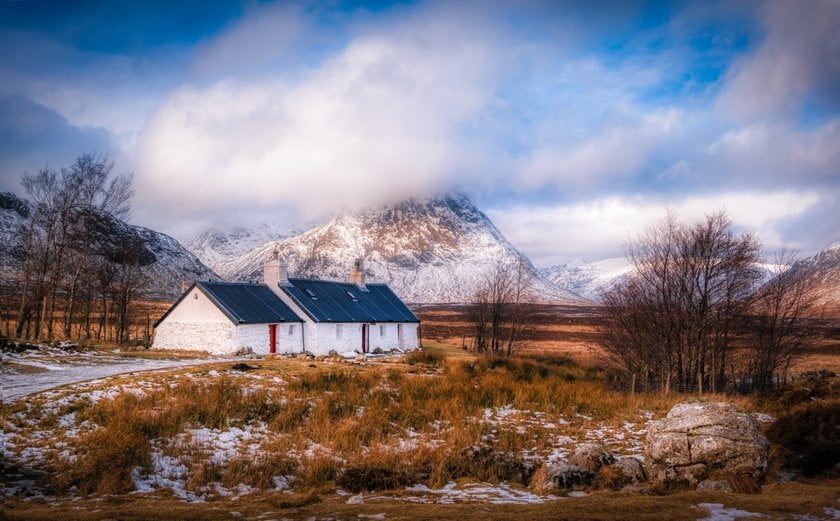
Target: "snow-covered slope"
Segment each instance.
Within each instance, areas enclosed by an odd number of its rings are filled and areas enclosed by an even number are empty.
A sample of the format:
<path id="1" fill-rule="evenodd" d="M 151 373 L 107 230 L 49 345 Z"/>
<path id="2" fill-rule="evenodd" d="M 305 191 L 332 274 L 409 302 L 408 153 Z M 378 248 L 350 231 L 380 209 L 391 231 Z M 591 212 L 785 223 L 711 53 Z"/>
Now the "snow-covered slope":
<path id="1" fill-rule="evenodd" d="M 599 293 L 633 270 L 633 266 L 626 257 L 615 257 L 594 262 L 580 261 L 570 261 L 562 264 L 538 270 L 544 277 L 561 288 L 571 291 L 595 301 L 599 299 Z M 765 282 L 785 268 L 771 263 L 762 263 L 755 265 L 761 274 L 761 283 Z"/>
<path id="2" fill-rule="evenodd" d="M 301 230 L 290 231 L 287 227 L 274 223 L 265 223 L 250 227 L 239 225 L 222 225 L 211 227 L 198 234 L 185 243 L 184 246 L 210 268 L 217 271 L 220 266 L 227 260 L 246 253 L 261 245 L 271 241 L 278 241 L 302 233 Z"/>
<path id="3" fill-rule="evenodd" d="M 276 248 L 287 263 L 291 276 L 316 277 L 324 279 L 346 280 L 356 258 L 363 258 L 368 281 L 387 282 L 396 293 L 409 302 L 464 302 L 469 300 L 487 272 L 499 263 L 521 262 L 534 278 L 529 300 L 542 302 L 581 303 L 586 302 L 575 294 L 558 288 L 539 275 L 527 258 L 507 241 L 489 219 L 464 196 L 447 196 L 426 200 L 411 199 L 390 207 L 348 213 L 299 235 L 268 243 L 218 265 L 217 272 L 227 280 L 261 280 L 263 264 Z"/>
<path id="4" fill-rule="evenodd" d="M 615 257 L 594 262 L 580 261 L 572 261 L 539 270 L 544 277 L 559 287 L 578 294 L 593 300 L 597 300 L 599 292 L 620 277 L 632 271 L 632 266 L 625 257 Z"/>
<path id="5" fill-rule="evenodd" d="M 167 299 L 173 299 L 179 296 L 185 287 L 196 280 L 204 280 L 218 276 L 172 237 L 146 228 L 130 225 L 103 212 L 92 216 L 94 240 L 97 249 L 102 255 L 121 263 L 128 248 L 136 248 L 144 284 L 144 296 Z M 29 203 L 11 192 L 0 192 L 0 276 L 5 284 L 13 285 L 20 273 L 22 250 L 17 232 L 29 213 Z"/>
<path id="6" fill-rule="evenodd" d="M 832 313 L 840 312 L 840 242 L 835 242 L 813 256 L 796 262 L 790 269 L 794 272 L 806 271 L 811 279 L 813 295 L 817 305 Z"/>
<path id="7" fill-rule="evenodd" d="M 16 272 L 16 267 L 19 263 L 22 250 L 17 235 L 21 225 L 29 214 L 29 207 L 25 200 L 18 198 L 14 193 L 0 191 L 0 279 L 7 282 Z"/>

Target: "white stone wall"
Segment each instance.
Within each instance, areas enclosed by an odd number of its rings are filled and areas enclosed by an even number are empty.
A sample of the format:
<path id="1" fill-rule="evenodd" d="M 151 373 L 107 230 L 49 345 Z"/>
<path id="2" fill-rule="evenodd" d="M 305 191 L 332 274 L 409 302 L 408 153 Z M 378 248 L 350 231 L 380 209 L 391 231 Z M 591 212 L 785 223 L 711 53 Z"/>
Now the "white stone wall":
<path id="1" fill-rule="evenodd" d="M 416 323 L 378 323 L 371 326 L 370 344 L 372 351 L 378 348 L 384 351 L 388 351 L 396 349 L 406 351 L 417 349 L 419 346 L 417 335 L 418 327 Z M 399 328 L 402 328 L 403 343 L 401 344 L 399 340 Z"/>
<path id="2" fill-rule="evenodd" d="M 357 323 L 316 323 L 316 339 L 317 343 L 310 343 L 307 337 L 307 351 L 311 352 L 318 355 L 323 354 L 329 354 L 330 351 L 341 353 L 357 351 L 361 352 L 362 348 L 361 337 L 361 324 Z M 337 326 L 341 326 L 341 334 L 337 336 Z"/>
<path id="3" fill-rule="evenodd" d="M 237 349 L 234 343 L 234 339 L 236 327 L 229 321 L 225 323 L 198 322 L 192 323 L 170 321 L 169 317 L 155 329 L 155 336 L 152 349 L 168 349 L 206 351 L 213 354 L 233 354 Z"/>
<path id="4" fill-rule="evenodd" d="M 270 336 L 268 324 L 243 324 L 236 327 L 236 333 L 234 342 L 237 348 L 250 348 L 254 353 L 264 355 L 270 352 Z M 277 328 L 277 353 L 297 353 L 303 351 L 302 338 L 302 323 L 278 323 Z M 292 330 L 290 335 L 290 325 Z"/>
<path id="5" fill-rule="evenodd" d="M 189 294 L 177 305 L 155 329 L 155 336 L 152 349 L 171 349 L 205 351 L 215 354 L 229 354 L 238 350 L 234 344 L 235 326 L 207 297 L 199 288 L 193 288 Z"/>
<path id="6" fill-rule="evenodd" d="M 328 354 L 331 350 L 339 353 L 354 352 L 362 353 L 362 323 L 317 323 L 318 344 L 314 346 L 307 341 L 307 350 L 315 354 Z M 394 323 L 368 324 L 369 334 L 369 352 L 373 352 L 377 348 L 383 351 L 389 351 L 397 349 L 405 351 L 413 350 L 419 347 L 417 335 L 417 323 L 403 323 L 403 345 L 398 344 L 398 324 Z M 341 328 L 341 334 L 340 339 L 336 333 L 336 328 L 339 324 Z M 380 326 L 385 327 L 382 335 Z"/>

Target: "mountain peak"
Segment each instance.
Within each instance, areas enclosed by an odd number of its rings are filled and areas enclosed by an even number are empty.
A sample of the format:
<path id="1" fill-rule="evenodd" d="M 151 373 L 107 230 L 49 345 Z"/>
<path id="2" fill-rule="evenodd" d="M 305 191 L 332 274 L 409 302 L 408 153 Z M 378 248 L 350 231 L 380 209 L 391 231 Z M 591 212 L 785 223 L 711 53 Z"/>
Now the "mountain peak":
<path id="1" fill-rule="evenodd" d="M 533 300 L 571 303 L 583 301 L 579 296 L 557 288 L 539 275 L 527 258 L 507 241 L 489 219 L 464 195 L 454 194 L 427 198 L 411 198 L 392 205 L 349 212 L 307 232 L 258 246 L 250 251 L 211 266 L 223 277 L 230 280 L 260 280 L 263 262 L 274 249 L 278 249 L 288 265 L 290 273 L 302 277 L 342 280 L 347 277 L 355 259 L 364 258 L 368 280 L 388 283 L 403 299 L 412 302 L 464 302 L 469 300 L 487 272 L 499 263 L 510 264 L 521 262 L 534 278 Z"/>

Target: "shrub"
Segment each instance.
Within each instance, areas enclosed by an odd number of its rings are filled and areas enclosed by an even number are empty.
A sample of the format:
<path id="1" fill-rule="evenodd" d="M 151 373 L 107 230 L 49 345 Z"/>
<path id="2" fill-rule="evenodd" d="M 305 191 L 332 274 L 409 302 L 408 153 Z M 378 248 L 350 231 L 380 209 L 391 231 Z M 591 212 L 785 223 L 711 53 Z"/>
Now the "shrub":
<path id="1" fill-rule="evenodd" d="M 354 493 L 366 491 L 377 491 L 397 489 L 415 484 L 419 480 L 416 472 L 403 466 L 391 464 L 387 466 L 367 465 L 347 467 L 336 482 L 338 486 Z"/>
<path id="2" fill-rule="evenodd" d="M 787 414 L 782 415 L 769 428 L 767 434 L 770 442 L 779 446 L 778 457 L 781 465 L 801 470 L 807 476 L 815 476 L 834 469 L 840 462 L 840 399 L 826 402 L 815 402 L 798 408 Z"/>
<path id="3" fill-rule="evenodd" d="M 405 360 L 407 364 L 412 365 L 419 364 L 437 367 L 441 365 L 445 358 L 441 353 L 432 352 L 422 349 L 417 349 L 405 355 Z"/>

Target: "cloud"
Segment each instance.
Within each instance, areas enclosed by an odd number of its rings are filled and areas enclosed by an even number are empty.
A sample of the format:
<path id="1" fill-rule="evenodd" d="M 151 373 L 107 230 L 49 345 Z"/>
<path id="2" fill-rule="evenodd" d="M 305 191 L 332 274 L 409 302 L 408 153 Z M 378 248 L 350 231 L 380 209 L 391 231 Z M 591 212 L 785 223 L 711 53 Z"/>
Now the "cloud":
<path id="1" fill-rule="evenodd" d="M 637 175 L 647 163 L 653 153 L 676 132 L 680 122 L 680 113 L 672 108 L 642 115 L 635 115 L 630 123 L 610 125 L 593 137 L 565 144 L 559 148 L 555 145 L 533 149 L 524 164 L 521 175 L 522 188 L 529 190 L 539 189 L 547 185 L 564 188 L 571 186 L 599 186 L 605 181 Z"/>
<path id="2" fill-rule="evenodd" d="M 107 150 L 110 146 L 110 137 L 104 129 L 98 128 L 79 129 L 69 124 L 62 116 L 46 107 L 35 103 L 21 96 L 0 96 L 0 189 L 21 192 L 17 182 L 24 171 L 34 172 L 46 166 L 56 169 L 69 164 L 82 152 Z M 50 148 L 45 150 L 42 145 L 45 141 L 50 143 Z"/>
<path id="3" fill-rule="evenodd" d="M 286 65 L 297 61 L 303 47 L 309 47 L 322 43 L 318 33 L 300 6 L 294 4 L 278 3 L 251 10 L 219 36 L 204 41 L 195 48 L 195 57 L 190 67 L 193 73 L 201 77 L 261 76 L 279 65 Z"/>
<path id="4" fill-rule="evenodd" d="M 812 0 L 805 5 L 797 2 L 773 1 L 764 4 L 760 15 L 767 33 L 761 44 L 753 51 L 746 54 L 731 67 L 719 103 L 723 111 L 739 120 L 748 122 L 773 117 L 795 115 L 808 101 L 827 104 L 833 111 L 840 107 L 840 32 L 840 7 L 835 0 Z"/>
<path id="5" fill-rule="evenodd" d="M 739 229 L 755 232 L 766 248 L 773 249 L 786 245 L 798 248 L 812 248 L 824 245 L 808 242 L 809 236 L 792 237 L 786 226 L 790 220 L 803 216 L 820 204 L 823 198 L 817 191 L 802 191 L 750 192 L 729 192 L 666 200 L 652 197 L 626 197 L 610 196 L 591 201 L 565 205 L 519 206 L 489 210 L 488 214 L 497 226 L 509 240 L 529 256 L 536 266 L 548 266 L 572 258 L 584 258 L 591 261 L 623 255 L 622 246 L 629 240 L 634 240 L 641 231 L 663 218 L 667 208 L 674 210 L 680 219 L 691 222 L 717 210 L 725 210 Z"/>
<path id="6" fill-rule="evenodd" d="M 170 95 L 143 130 L 138 147 L 138 198 L 142 203 L 184 215 L 195 212 L 223 212 L 245 204 L 263 207 L 292 206 L 309 215 L 330 213 L 340 208 L 382 203 L 416 194 L 428 193 L 464 180 L 460 168 L 469 156 L 459 130 L 481 114 L 493 98 L 491 76 L 503 49 L 497 48 L 490 34 L 468 31 L 448 18 L 419 18 L 400 23 L 386 31 L 356 36 L 343 50 L 302 76 L 291 79 L 280 77 L 256 81 L 222 80 L 207 86 L 186 86 Z M 192 194 L 187 205 L 183 195 Z"/>

